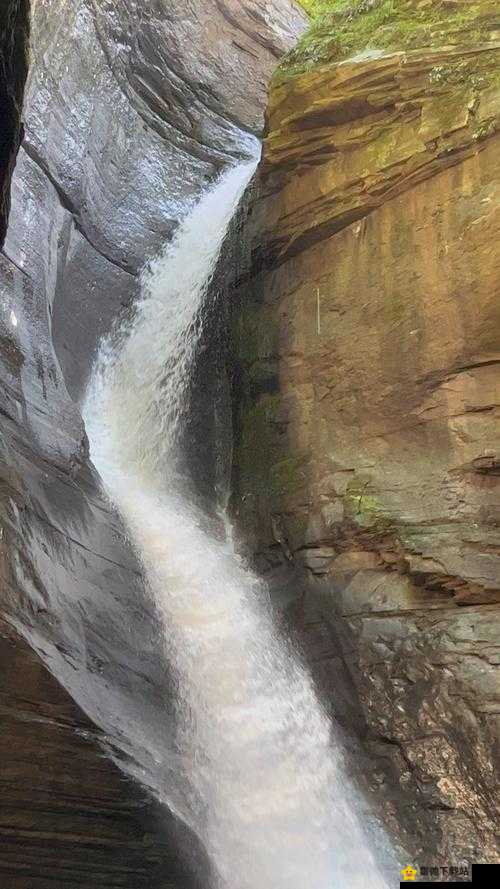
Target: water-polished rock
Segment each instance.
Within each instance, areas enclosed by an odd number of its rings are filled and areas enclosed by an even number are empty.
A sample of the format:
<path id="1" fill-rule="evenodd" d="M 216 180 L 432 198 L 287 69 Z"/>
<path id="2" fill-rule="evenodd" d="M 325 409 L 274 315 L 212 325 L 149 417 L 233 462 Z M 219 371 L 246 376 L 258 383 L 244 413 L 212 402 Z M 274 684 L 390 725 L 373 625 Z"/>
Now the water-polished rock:
<path id="1" fill-rule="evenodd" d="M 0 516 L 1 614 L 67 692 L 100 734 L 92 737 L 94 758 L 98 741 L 131 777 L 136 777 L 182 819 L 187 810 L 182 790 L 183 763 L 173 743 L 169 680 L 155 618 L 142 584 L 141 573 L 118 518 L 100 490 L 99 480 L 88 459 L 88 448 L 79 406 L 100 336 L 129 311 L 139 291 L 139 270 L 168 241 L 182 215 L 220 169 L 245 153 L 261 126 L 267 81 L 277 60 L 303 26 L 303 15 L 286 0 L 275 0 L 264 8 L 251 0 L 168 2 L 90 0 L 37 2 L 33 4 L 31 69 L 24 114 L 25 134 L 13 179 L 10 224 L 0 260 Z M 64 869 L 58 853 L 24 877 L 16 875 L 16 887 L 45 889 L 46 884 L 67 889 L 85 884 Z M 47 823 L 56 818 L 62 777 L 53 757 L 54 795 L 46 797 Z M 32 852 L 32 839 L 21 826 L 13 827 L 8 840 Z M 137 889 L 136 868 L 124 857 L 121 885 Z M 102 764 L 102 787 L 118 793 L 117 771 Z M 69 731 L 60 766 L 82 755 Z M 103 858 L 97 842 L 87 845 L 89 875 Z M 45 678 L 31 704 L 32 720 L 44 709 Z M 15 719 L 9 725 L 5 758 L 21 737 Z M 85 769 L 74 767 L 81 778 L 82 797 L 96 792 L 95 781 L 85 784 Z M 53 693 L 53 718 L 66 707 L 64 694 Z M 180 885 L 173 870 L 158 885 Z M 0 873 L 11 875 L 12 862 L 2 858 Z M 3 693 L 18 695 L 6 675 Z M 123 781 L 123 803 L 132 796 L 131 786 Z M 24 660 L 14 638 L 12 657 Z M 148 851 L 140 864 L 150 876 Z"/>
<path id="2" fill-rule="evenodd" d="M 0 871 L 4 885 L 10 889 L 49 889 L 58 879 L 61 886 L 110 889 L 119 887 L 163 889 L 173 885 L 190 889 L 200 889 L 209 877 L 209 869 L 193 835 L 181 834 L 171 815 L 152 800 L 139 785 L 125 780 L 122 771 L 103 756 L 99 731 L 88 719 L 28 645 L 6 625 L 0 622 L 0 666 L 2 673 L 0 704 L 2 723 L 0 742 L 2 803 L 0 815 Z M 183 843 L 189 842 L 191 855 L 182 857 Z"/>

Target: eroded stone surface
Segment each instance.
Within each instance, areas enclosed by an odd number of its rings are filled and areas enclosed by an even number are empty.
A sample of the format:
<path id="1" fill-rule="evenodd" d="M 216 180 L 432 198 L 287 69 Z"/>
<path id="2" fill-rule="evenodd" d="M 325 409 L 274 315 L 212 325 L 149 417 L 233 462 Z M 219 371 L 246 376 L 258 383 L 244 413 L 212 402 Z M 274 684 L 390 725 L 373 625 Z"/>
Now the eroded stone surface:
<path id="1" fill-rule="evenodd" d="M 163 246 L 190 205 L 220 169 L 247 151 L 250 137 L 261 125 L 266 84 L 279 56 L 303 25 L 303 14 L 283 0 L 262 5 L 251 0 L 116 2 L 105 0 L 33 0 L 32 63 L 25 108 L 25 136 L 13 178 L 11 223 L 0 259 L 0 569 L 1 575 L 0 614 L 39 657 L 99 731 L 108 753 L 180 816 L 186 815 L 181 762 L 172 737 L 171 695 L 155 616 L 142 587 L 140 571 L 119 520 L 100 491 L 99 480 L 88 460 L 88 446 L 77 400 L 82 397 L 99 338 L 127 311 L 138 293 L 139 268 Z M 78 882 L 63 871 L 55 853 L 46 876 L 51 885 L 69 889 Z M 47 802 L 47 819 L 57 819 L 58 798 Z M 125 864 L 124 886 L 133 885 L 134 868 Z M 96 868 L 103 856 L 93 844 L 88 853 Z M 16 747 L 16 720 L 9 729 L 9 745 Z M 19 847 L 28 850 L 32 839 L 18 835 Z M 55 697 L 54 710 L 65 707 L 64 696 Z M 80 756 L 68 735 L 68 754 Z M 130 784 L 123 783 L 123 802 L 131 794 Z"/>
<path id="2" fill-rule="evenodd" d="M 317 68 L 277 84 L 271 95 L 260 187 L 247 228 L 248 255 L 236 299 L 232 338 L 235 344 L 236 446 L 234 460 L 234 507 L 244 539 L 262 571 L 273 572 L 290 562 L 305 569 L 309 591 L 295 616 L 299 626 L 317 626 L 305 645 L 323 674 L 343 656 L 355 686 L 365 747 L 386 763 L 372 789 L 387 790 L 386 816 L 407 849 L 421 860 L 500 860 L 496 824 L 498 802 L 500 563 L 498 436 L 500 418 L 499 213 L 498 143 L 499 97 L 497 36 L 492 32 L 487 45 L 447 46 L 379 54 Z M 334 678 L 320 683 L 335 705 Z M 353 714 L 341 699 L 338 709 L 352 724 Z"/>
<path id="3" fill-rule="evenodd" d="M 0 709 L 2 724 L 0 739 L 1 776 L 0 849 L 0 871 L 4 885 L 11 889 L 50 889 L 56 876 L 64 887 L 142 889 L 147 886 L 159 889 L 175 886 L 198 889 L 207 877 L 207 867 L 201 854 L 196 855 L 196 842 L 190 837 L 192 865 L 189 870 L 172 841 L 178 839 L 169 813 L 157 811 L 144 791 L 124 777 L 123 773 L 102 755 L 98 732 L 28 646 L 3 623 L 0 627 Z"/>
<path id="4" fill-rule="evenodd" d="M 250 149 L 248 133 L 261 130 L 267 83 L 279 57 L 291 44 L 303 26 L 303 15 L 286 1 L 275 0 L 264 9 L 253 0 L 184 0 L 180 4 L 164 0 L 145 5 L 137 0 L 126 0 L 118 5 L 110 0 L 80 0 L 72 5 L 60 0 L 48 4 L 38 0 L 33 8 L 33 61 L 28 90 L 23 152 L 41 172 L 50 197 L 50 218 L 60 216 L 53 232 L 58 251 L 52 250 L 52 283 L 46 297 L 52 306 L 52 327 L 56 351 L 72 395 L 80 398 L 99 337 L 137 294 L 137 273 L 169 238 L 187 207 L 224 166 Z M 16 212 L 10 237 L 17 236 L 16 217 L 25 240 L 26 263 L 38 245 L 35 220 L 27 220 L 25 212 Z M 18 185 L 34 189 L 21 174 Z"/>

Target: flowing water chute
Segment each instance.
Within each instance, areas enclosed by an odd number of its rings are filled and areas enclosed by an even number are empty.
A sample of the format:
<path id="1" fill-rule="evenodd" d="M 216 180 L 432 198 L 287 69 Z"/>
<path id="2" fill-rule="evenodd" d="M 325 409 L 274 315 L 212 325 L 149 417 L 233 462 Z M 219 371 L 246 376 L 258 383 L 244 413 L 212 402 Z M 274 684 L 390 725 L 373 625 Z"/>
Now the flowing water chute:
<path id="1" fill-rule="evenodd" d="M 189 382 L 201 330 L 204 299 L 230 221 L 255 168 L 256 162 L 235 167 L 220 178 L 185 219 L 169 249 L 144 273 L 142 298 L 129 329 L 102 346 L 88 394 L 85 415 L 92 456 L 110 496 L 121 513 L 143 565 L 146 581 L 161 622 L 165 661 L 176 688 L 177 746 L 182 764 L 184 817 L 202 840 L 214 865 L 216 889 L 358 889 L 387 887 L 358 816 L 359 802 L 345 772 L 342 750 L 316 696 L 309 674 L 275 627 L 266 587 L 227 546 L 207 530 L 207 524 L 184 480 L 180 450 L 189 394 Z M 160 775 L 157 794 L 168 802 Z"/>

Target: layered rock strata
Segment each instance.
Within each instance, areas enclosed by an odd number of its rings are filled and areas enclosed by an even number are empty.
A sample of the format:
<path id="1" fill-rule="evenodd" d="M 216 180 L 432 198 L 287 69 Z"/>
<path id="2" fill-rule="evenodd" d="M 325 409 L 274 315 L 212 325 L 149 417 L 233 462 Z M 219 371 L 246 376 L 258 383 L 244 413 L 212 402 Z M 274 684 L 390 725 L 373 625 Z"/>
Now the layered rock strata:
<path id="1" fill-rule="evenodd" d="M 351 42 L 358 27 L 360 46 L 345 48 L 333 30 L 326 61 L 319 65 L 305 44 L 281 69 L 272 86 L 258 190 L 246 228 L 247 258 L 233 296 L 235 431 L 233 503 L 242 534 L 263 571 L 276 570 L 287 564 L 305 571 L 305 600 L 296 612 L 309 631 L 311 651 L 323 671 L 337 662 L 340 644 L 358 696 L 364 744 L 386 764 L 373 777 L 373 790 L 389 788 L 386 814 L 395 829 L 408 828 L 405 844 L 421 861 L 500 860 L 496 831 L 500 726 L 500 469 L 499 436 L 500 414 L 499 214 L 500 24 L 496 3 L 440 3 L 441 19 L 422 35 L 426 4 L 405 4 L 416 40 L 401 45 L 401 21 L 394 32 L 398 41 L 388 45 L 389 21 L 367 34 L 362 19 L 388 4 L 351 4 L 351 18 L 341 20 Z M 330 633 L 335 626 L 343 627 L 335 644 Z"/>
<path id="2" fill-rule="evenodd" d="M 114 887 L 166 889 L 174 885 L 196 889 L 207 872 L 201 853 L 196 857 L 196 843 L 190 838 L 190 869 L 176 848 L 177 838 L 171 817 L 154 806 L 143 791 L 126 780 L 120 770 L 101 754 L 98 732 L 28 646 L 3 623 L 0 630 L 0 662 L 3 679 L 0 695 L 0 711 L 2 715 L 0 784 L 2 803 L 0 813 L 0 871 L 4 885 L 10 889 L 48 889 L 54 885 L 55 874 L 61 886 L 110 889 Z"/>
<path id="3" fill-rule="evenodd" d="M 10 710 L 2 766 L 9 801 L 16 769 L 22 783 L 3 824 L 9 835 L 9 853 L 0 858 L 0 882 L 25 889 L 98 885 L 184 885 L 175 869 L 158 870 L 152 859 L 166 861 L 158 835 L 143 850 L 140 823 L 135 790 L 99 752 L 98 744 L 159 799 L 183 813 L 182 763 L 174 748 L 170 690 L 153 609 L 143 590 L 140 570 L 119 520 L 105 498 L 91 464 L 79 406 L 99 339 L 129 310 L 139 291 L 139 270 L 169 238 L 189 206 L 223 167 L 248 151 L 249 139 L 260 130 L 268 76 L 303 26 L 303 13 L 283 0 L 262 5 L 251 0 L 157 0 L 153 3 L 101 0 L 33 0 L 31 67 L 24 112 L 25 133 L 13 180 L 10 223 L 0 261 L 0 525 L 1 617 L 15 635 L 9 641 L 5 660 L 20 667 L 3 671 L 2 692 Z M 66 848 L 76 863 L 68 870 L 59 828 L 64 782 L 70 784 L 68 826 L 78 821 Z M 48 707 L 52 724 L 40 730 L 40 744 L 48 751 L 50 794 L 38 772 L 45 767 L 42 751 L 37 749 L 33 725 L 45 726 Z M 86 722 L 97 726 L 83 747 L 75 733 Z M 121 882 L 112 883 L 112 863 L 122 856 Z M 33 869 L 13 874 L 13 860 L 29 860 Z M 70 813 L 81 805 L 95 812 L 86 821 Z M 86 849 L 87 884 L 77 871 Z M 23 642 L 42 658 L 35 669 Z M 42 798 L 47 830 L 44 837 L 39 805 Z M 127 854 L 118 833 L 131 841 Z M 103 848 L 110 852 L 109 866 L 103 864 Z M 46 844 L 38 866 L 35 850 Z M 39 676 L 32 690 L 28 687 L 34 672 Z M 76 716 L 67 692 L 80 708 Z M 52 736 L 59 752 L 51 756 Z"/>

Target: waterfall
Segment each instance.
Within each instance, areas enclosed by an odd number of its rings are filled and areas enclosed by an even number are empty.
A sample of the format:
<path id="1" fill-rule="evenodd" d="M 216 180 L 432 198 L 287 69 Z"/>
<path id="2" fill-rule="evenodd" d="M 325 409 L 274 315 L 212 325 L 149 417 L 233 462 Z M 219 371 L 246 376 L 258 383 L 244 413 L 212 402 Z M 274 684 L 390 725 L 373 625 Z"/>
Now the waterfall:
<path id="1" fill-rule="evenodd" d="M 201 327 L 203 301 L 231 218 L 256 166 L 252 163 L 239 166 L 224 175 L 187 216 L 171 246 L 144 274 L 142 298 L 129 330 L 102 347 L 88 394 L 85 415 L 92 456 L 109 494 L 122 515 L 140 559 L 162 624 L 165 661 L 176 682 L 177 744 L 183 764 L 186 818 L 201 838 L 214 865 L 216 889 L 363 889 L 367 886 L 384 889 L 370 846 L 357 817 L 357 798 L 346 777 L 341 749 L 316 697 L 310 677 L 275 627 L 265 584 L 249 572 L 227 544 L 212 535 L 183 477 L 180 443 L 187 402 L 190 375 Z"/>

